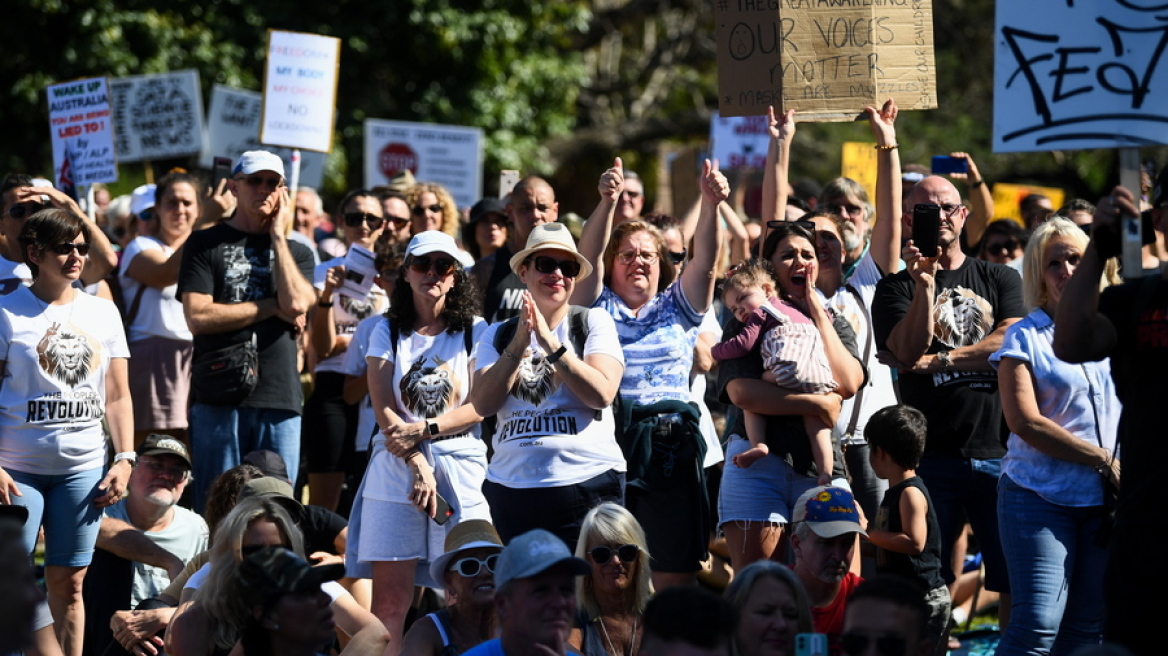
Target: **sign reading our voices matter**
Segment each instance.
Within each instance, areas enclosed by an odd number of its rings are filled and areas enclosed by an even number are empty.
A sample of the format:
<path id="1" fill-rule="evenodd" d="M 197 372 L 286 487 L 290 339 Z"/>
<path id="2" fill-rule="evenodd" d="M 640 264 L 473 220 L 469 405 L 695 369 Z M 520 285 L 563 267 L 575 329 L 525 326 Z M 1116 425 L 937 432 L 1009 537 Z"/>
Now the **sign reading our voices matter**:
<path id="1" fill-rule="evenodd" d="M 262 144 L 326 152 L 331 151 L 335 111 L 340 49 L 340 39 L 320 35 L 270 30 L 265 75 L 264 98 L 260 137 Z"/>

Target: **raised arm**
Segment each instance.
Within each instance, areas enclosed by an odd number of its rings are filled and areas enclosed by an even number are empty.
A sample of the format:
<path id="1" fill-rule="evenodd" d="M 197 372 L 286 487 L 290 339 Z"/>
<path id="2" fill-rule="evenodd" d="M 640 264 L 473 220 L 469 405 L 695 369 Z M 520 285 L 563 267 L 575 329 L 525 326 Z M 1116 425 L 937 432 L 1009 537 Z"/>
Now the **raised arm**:
<path id="1" fill-rule="evenodd" d="M 935 292 L 935 273 L 938 267 L 937 258 L 925 258 L 915 246 L 910 246 L 904 249 L 905 259 L 915 286 L 911 302 L 905 315 L 891 330 L 886 341 L 886 347 L 899 362 L 906 363 L 914 363 L 924 355 L 932 344 L 934 327 L 932 315 Z"/>
<path id="2" fill-rule="evenodd" d="M 577 280 L 569 303 L 576 305 L 591 306 L 599 296 L 603 288 L 604 268 L 602 257 L 611 235 L 616 206 L 624 187 L 624 176 L 621 158 L 616 157 L 613 166 L 602 174 L 598 183 L 600 201 L 583 227 L 578 246 L 580 252 L 586 259 L 594 264 L 594 273 L 585 280 Z"/>
<path id="3" fill-rule="evenodd" d="M 33 200 L 39 201 L 40 197 L 47 197 L 53 207 L 71 212 L 88 225 L 90 234 L 89 241 L 90 251 L 81 274 L 81 281 L 87 285 L 94 284 L 106 277 L 117 265 L 117 255 L 105 234 L 87 214 L 81 210 L 78 204 L 65 193 L 51 186 L 49 187 L 20 187 L 13 191 L 17 203 Z"/>
<path id="4" fill-rule="evenodd" d="M 865 108 L 871 128 L 877 142 L 876 221 L 872 231 L 870 251 L 876 264 L 885 275 L 896 272 L 899 268 L 901 246 L 902 182 L 897 137 L 894 124 L 898 111 L 894 100 L 890 99 L 879 109 L 871 106 Z"/>
<path id="5" fill-rule="evenodd" d="M 177 283 L 181 266 L 183 251 L 182 242 L 177 247 L 169 256 L 161 249 L 142 250 L 135 255 L 125 270 L 126 275 L 141 284 L 154 288 L 161 289 Z"/>
<path id="6" fill-rule="evenodd" d="M 768 110 L 769 132 L 770 138 L 768 143 L 767 162 L 764 174 L 762 193 L 762 234 L 761 241 L 765 242 L 768 220 L 784 221 L 789 190 L 790 146 L 796 131 L 795 110 L 790 110 L 783 115 L 777 116 L 772 105 Z"/>
<path id="7" fill-rule="evenodd" d="M 972 246 L 979 243 L 984 233 L 985 227 L 992 221 L 993 207 L 993 198 L 989 189 L 971 156 L 964 152 L 952 152 L 950 157 L 966 159 L 968 166 L 968 173 L 957 173 L 949 174 L 950 178 L 962 180 L 967 184 L 968 189 L 967 193 L 971 211 L 963 229 L 968 243 Z"/>
<path id="8" fill-rule="evenodd" d="M 310 332 L 311 344 L 320 359 L 325 359 L 343 352 L 347 349 L 350 337 L 346 335 L 338 335 L 336 331 L 335 316 L 333 306 L 337 296 L 335 290 L 343 284 L 345 272 L 344 265 L 328 268 L 323 288 L 320 293 L 319 300 L 311 315 Z"/>
<path id="9" fill-rule="evenodd" d="M 274 259 L 272 263 L 274 280 L 280 311 L 287 316 L 296 317 L 306 314 L 316 299 L 316 290 L 302 272 L 299 264 L 292 254 L 287 237 L 293 217 L 292 205 L 288 196 L 288 192 L 285 187 L 281 192 L 274 218 L 271 222 L 269 233 L 271 238 Z"/>
<path id="10" fill-rule="evenodd" d="M 689 302 L 695 310 L 704 313 L 711 305 L 715 284 L 713 272 L 719 245 L 723 238 L 724 232 L 717 215 L 718 205 L 729 195 L 729 186 L 724 175 L 717 169 L 717 162 L 712 163 L 707 159 L 704 164 L 701 185 L 702 199 L 699 220 L 693 243 L 693 256 L 691 262 L 683 271 L 681 277 L 682 288 Z"/>

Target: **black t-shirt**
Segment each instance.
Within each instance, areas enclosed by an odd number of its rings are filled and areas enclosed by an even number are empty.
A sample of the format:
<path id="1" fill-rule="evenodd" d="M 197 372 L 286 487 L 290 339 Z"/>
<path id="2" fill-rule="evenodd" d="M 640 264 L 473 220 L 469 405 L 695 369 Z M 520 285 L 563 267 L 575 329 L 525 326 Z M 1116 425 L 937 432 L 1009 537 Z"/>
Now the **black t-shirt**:
<path id="1" fill-rule="evenodd" d="M 335 544 L 335 539 L 347 526 L 347 522 L 344 517 L 334 512 L 322 507 L 311 505 L 304 505 L 303 521 L 300 526 L 304 539 L 304 548 L 306 555 L 321 551 L 332 554 L 339 554 Z"/>
<path id="2" fill-rule="evenodd" d="M 881 548 L 877 549 L 877 567 L 879 572 L 893 574 L 915 580 L 928 591 L 946 584 L 941 572 L 941 544 L 940 529 L 932 501 L 927 489 L 920 477 L 913 477 L 888 489 L 880 505 L 875 522 L 875 527 L 879 530 L 891 532 L 905 532 L 900 512 L 900 498 L 907 487 L 914 487 L 920 490 L 924 496 L 927 504 L 927 536 L 924 550 L 916 556 L 886 550 Z"/>
<path id="3" fill-rule="evenodd" d="M 513 254 L 506 244 L 479 262 L 490 272 L 484 293 L 484 318 L 491 324 L 498 323 L 518 315 L 523 305 L 522 294 L 527 289 L 520 279 L 510 268 L 510 260 Z"/>
<path id="4" fill-rule="evenodd" d="M 801 415 L 767 415 L 766 442 L 771 453 L 785 460 L 797 472 L 814 477 L 818 475 L 814 465 L 810 441 Z M 717 382 L 720 400 L 727 404 L 733 404 L 725 390 L 728 383 L 739 378 L 760 379 L 765 371 L 759 349 L 762 340 L 758 340 L 753 351 L 746 356 L 725 361 L 719 364 Z M 833 326 L 848 352 L 859 361 L 855 333 L 848 320 L 840 315 L 833 315 Z M 839 446 L 839 436 L 833 428 L 833 477 L 845 477 L 842 453 Z M 732 420 L 728 412 L 729 435 L 747 436 L 742 412 L 734 412 Z M 743 328 L 743 324 L 731 318 L 725 326 L 722 338 L 723 342 L 736 334 Z M 865 369 L 865 383 L 868 374 Z"/>
<path id="5" fill-rule="evenodd" d="M 211 228 L 193 233 L 186 241 L 178 283 L 179 297 L 185 292 L 209 294 L 215 303 L 232 304 L 275 298 L 276 290 L 272 268 L 274 259 L 270 235 L 245 233 L 224 222 Z M 259 353 L 259 381 L 257 387 L 241 406 L 301 412 L 302 392 L 296 364 L 297 346 L 292 324 L 273 316 L 241 330 L 195 336 L 193 342 L 195 358 L 202 353 L 247 341 L 254 331 L 257 338 Z M 311 284 L 314 263 L 310 249 L 290 239 L 287 244 L 302 276 Z"/>
<path id="6" fill-rule="evenodd" d="M 926 454 L 970 458 L 997 458 L 1005 455 L 1004 440 L 1008 433 L 1002 413 L 996 372 L 960 372 L 929 374 L 899 373 L 901 401 L 922 411 L 929 421 Z M 937 271 L 935 289 L 938 297 L 946 301 L 934 304 L 934 339 L 928 350 L 929 354 L 975 344 L 990 334 L 1001 321 L 1024 316 L 1020 278 L 1016 271 L 1008 267 L 967 257 L 958 269 Z M 915 283 L 907 270 L 884 278 L 878 283 L 872 309 L 877 345 L 882 350 L 894 327 L 905 317 L 915 293 Z"/>
<path id="7" fill-rule="evenodd" d="M 1111 369 L 1118 396 L 1123 405 L 1119 428 L 1120 456 L 1123 468 L 1116 519 L 1117 524 L 1128 525 L 1159 523 L 1162 491 L 1159 478 L 1168 459 L 1168 440 L 1164 440 L 1165 426 L 1165 404 L 1168 400 L 1168 284 L 1158 273 L 1148 282 L 1141 280 L 1105 289 L 1100 298 L 1099 313 L 1110 320 L 1116 331 L 1116 344 L 1111 354 Z"/>

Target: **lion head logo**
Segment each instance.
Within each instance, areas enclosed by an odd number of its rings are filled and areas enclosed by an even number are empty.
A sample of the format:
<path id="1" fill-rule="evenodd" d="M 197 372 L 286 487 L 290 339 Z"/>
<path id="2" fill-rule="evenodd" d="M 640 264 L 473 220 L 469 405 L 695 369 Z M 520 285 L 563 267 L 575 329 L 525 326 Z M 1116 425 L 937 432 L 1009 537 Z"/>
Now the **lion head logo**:
<path id="1" fill-rule="evenodd" d="M 934 311 L 935 333 L 938 339 L 951 348 L 956 348 L 976 344 L 989 334 L 991 327 L 992 309 L 988 302 L 977 295 L 972 291 L 963 287 L 942 290 L 938 296 Z"/>
<path id="2" fill-rule="evenodd" d="M 416 361 L 400 380 L 401 397 L 413 415 L 429 418 L 443 414 L 450 407 L 454 389 L 450 368 L 445 360 L 434 358 L 434 365 L 426 366 L 427 358 L 423 357 Z"/>
<path id="3" fill-rule="evenodd" d="M 511 391 L 512 395 L 537 407 L 555 391 L 553 364 L 548 362 L 545 355 L 533 356 L 529 348 L 521 360 L 518 366 L 516 381 Z"/>
<path id="4" fill-rule="evenodd" d="M 87 336 L 70 328 L 64 328 L 59 324 L 54 323 L 42 338 L 37 347 L 39 364 L 46 373 L 71 387 L 75 387 L 88 378 L 92 370 L 95 352 Z"/>

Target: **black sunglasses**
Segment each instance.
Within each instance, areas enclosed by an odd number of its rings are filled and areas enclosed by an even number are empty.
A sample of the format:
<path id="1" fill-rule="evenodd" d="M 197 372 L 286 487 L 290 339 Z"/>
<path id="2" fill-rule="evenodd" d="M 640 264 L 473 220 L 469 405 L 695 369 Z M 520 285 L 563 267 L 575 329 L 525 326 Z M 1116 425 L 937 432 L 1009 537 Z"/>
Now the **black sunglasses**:
<path id="1" fill-rule="evenodd" d="M 903 656 L 907 647 L 907 642 L 904 638 L 896 636 L 887 636 L 871 637 L 865 634 L 855 633 L 845 633 L 840 636 L 840 645 L 844 654 L 851 656 L 858 656 L 866 651 L 870 641 L 874 641 L 877 653 L 881 656 Z"/>
<path id="2" fill-rule="evenodd" d="M 363 223 L 367 224 L 370 230 L 376 230 L 381 227 L 384 221 L 383 218 L 369 213 L 357 212 L 353 212 L 344 214 L 343 218 L 347 226 L 357 228 Z"/>
<path id="3" fill-rule="evenodd" d="M 279 177 L 271 177 L 256 175 L 252 175 L 241 178 L 235 178 L 241 180 L 251 187 L 269 186 L 273 189 L 279 189 L 283 184 L 283 179 Z"/>
<path id="4" fill-rule="evenodd" d="M 679 265 L 683 263 L 686 258 L 688 250 L 684 248 L 679 252 L 668 251 L 669 258 L 674 265 Z"/>
<path id="5" fill-rule="evenodd" d="M 550 274 L 559 269 L 563 276 L 570 278 L 574 278 L 580 274 L 581 266 L 579 262 L 575 260 L 558 260 L 549 256 L 536 256 L 528 260 L 539 273 Z"/>
<path id="6" fill-rule="evenodd" d="M 423 215 L 427 209 L 434 213 L 439 213 L 443 211 L 444 205 L 440 203 L 436 203 L 428 206 L 421 206 L 423 205 L 414 206 L 411 211 L 415 215 Z"/>
<path id="7" fill-rule="evenodd" d="M 384 218 L 388 221 L 392 222 L 397 229 L 404 228 L 411 220 L 407 217 L 401 217 L 391 215 Z"/>
<path id="8" fill-rule="evenodd" d="M 22 220 L 48 206 L 39 203 L 20 203 L 12 206 L 8 211 L 7 215 L 16 220 Z"/>
<path id="9" fill-rule="evenodd" d="M 1015 240 L 1010 240 L 986 245 L 985 249 L 987 253 L 995 255 L 1002 255 L 1014 250 L 1020 246 L 1019 242 Z"/>
<path id="10" fill-rule="evenodd" d="M 632 563 L 637 559 L 640 550 L 635 544 L 625 544 L 613 549 L 604 545 L 595 547 L 588 552 L 593 562 L 598 565 L 602 565 L 608 562 L 612 557 L 615 554 L 620 561 L 626 563 Z"/>
<path id="11" fill-rule="evenodd" d="M 479 575 L 484 566 L 489 573 L 495 573 L 499 555 L 497 554 L 491 554 L 480 560 L 476 558 L 470 557 L 463 558 L 453 563 L 450 570 L 456 572 L 466 578 L 471 578 Z"/>
<path id="12" fill-rule="evenodd" d="M 446 276 L 453 270 L 456 264 L 454 260 L 447 258 L 432 258 L 428 256 L 412 257 L 407 264 L 413 271 L 422 274 L 428 273 L 432 269 L 440 276 Z"/>
<path id="13" fill-rule="evenodd" d="M 58 244 L 49 248 L 49 249 L 59 255 L 70 255 L 75 249 L 79 256 L 86 256 L 90 249 L 90 244 L 84 242 L 80 243 L 74 243 L 71 242 L 67 243 Z"/>

